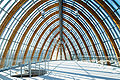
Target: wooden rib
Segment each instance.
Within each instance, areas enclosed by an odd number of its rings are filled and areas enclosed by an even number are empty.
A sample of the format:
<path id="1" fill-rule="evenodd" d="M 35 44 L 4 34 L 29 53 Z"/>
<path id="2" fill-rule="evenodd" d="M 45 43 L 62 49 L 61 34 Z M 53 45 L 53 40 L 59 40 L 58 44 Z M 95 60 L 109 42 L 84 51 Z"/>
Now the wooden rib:
<path id="1" fill-rule="evenodd" d="M 33 60 L 33 57 L 36 49 L 40 40 L 44 34 L 47 29 L 54 23 L 59 20 L 59 18 L 53 21 L 44 29 L 42 33 L 38 39 L 36 44 L 32 53 L 31 60 Z M 55 27 L 58 28 L 60 26 Z M 52 30 L 51 32 L 53 32 Z M 54 28 L 54 30 L 55 30 L 55 29 Z"/>
<path id="2" fill-rule="evenodd" d="M 74 30 L 77 30 L 77 32 L 80 32 L 75 28 L 74 25 L 71 25 L 73 24 L 68 21 L 69 20 L 63 19 L 67 22 L 71 24 L 70 25 L 74 28 L 76 29 Z M 79 33 L 78 33 L 80 36 L 84 42 L 86 44 L 81 34 Z M 40 55 L 41 55 L 42 50 L 41 48 Z M 37 41 L 38 44 L 40 39 Z M 34 50 L 36 50 L 35 48 Z M 46 53 L 45 55 L 47 55 Z M 36 46 L 37 46 L 37 45 L 36 44 Z M 86 47 L 87 47 L 87 46 L 86 45 Z"/>
<path id="3" fill-rule="evenodd" d="M 109 38 L 115 52 L 117 58 L 118 58 L 119 63 L 120 65 L 120 60 L 119 56 L 120 58 L 120 53 L 115 42 L 114 41 L 114 40 L 108 29 L 102 20 L 93 9 L 86 4 L 82 1 L 81 0 L 77 0 L 75 1 L 84 7 L 95 17 L 102 27 L 106 33 L 108 37 Z M 107 56 L 109 55 L 106 53 L 105 54 L 107 55 L 105 55 L 106 59 L 106 60 L 110 61 L 109 60 L 108 57 L 106 57 Z M 109 62 L 107 63 L 110 64 Z"/>
<path id="4" fill-rule="evenodd" d="M 72 59 L 73 61 L 71 53 L 66 43 L 65 42 L 64 38 L 63 41 L 69 53 L 71 61 Z M 57 49 L 57 52 L 56 59 L 57 61 L 59 50 L 60 44 Z M 53 52 L 54 54 L 54 51 Z"/>
<path id="5" fill-rule="evenodd" d="M 28 26 L 21 39 L 18 46 L 14 57 L 13 64 L 11 65 L 15 65 L 16 64 L 16 60 L 21 46 L 24 39 L 29 31 L 33 25 L 41 15 L 41 13 L 39 13 L 32 21 L 29 26 Z M 58 3 L 57 3 L 55 4 L 54 4 L 44 9 L 44 11 L 47 11 L 53 8 L 54 7 L 58 6 Z M 35 51 L 36 50 L 33 50 L 33 54 Z M 36 45 L 35 47 L 37 47 Z M 44 31 L 43 32 L 44 34 Z"/>
<path id="6" fill-rule="evenodd" d="M 66 19 L 62 19 L 67 22 L 76 30 L 83 41 L 87 50 L 89 54 L 88 55 L 90 56 L 90 60 L 91 60 L 91 56 L 89 50 L 85 41 L 82 36 L 79 32 L 77 28 L 75 27 L 74 26 L 74 25 L 67 20 Z M 77 40 L 76 39 L 76 41 L 77 41 Z M 47 54 L 46 53 L 46 55 L 47 55 Z"/>
<path id="7" fill-rule="evenodd" d="M 60 40 L 60 38 L 57 40 L 57 43 L 55 45 L 52 51 L 52 53 L 50 58 L 50 60 L 52 60 L 52 56 L 53 56 L 54 51 L 59 40 Z M 66 56 L 65 51 L 63 50 L 64 53 L 64 56 L 65 56 L 65 60 L 67 60 Z M 57 51 L 57 54 L 56 57 L 58 56 L 58 51 Z M 46 57 L 44 56 L 44 60 Z M 62 46 L 63 46 L 63 43 Z M 50 44 L 50 45 L 52 45 Z M 53 41 L 52 41 L 53 42 Z M 48 48 L 49 49 L 49 48 Z M 56 58 L 57 59 L 57 58 Z"/>
<path id="8" fill-rule="evenodd" d="M 50 33 L 45 40 L 39 53 L 40 56 L 42 51 L 42 50 L 46 42 L 49 37 L 59 26 L 59 25 L 53 29 Z M 41 38 L 40 36 L 36 44 L 36 46 L 37 46 Z M 33 59 L 34 53 L 33 53 L 31 57 L 31 61 Z M 57 20 L 59 19 L 54 20 L 53 22 Z M 48 48 L 47 51 L 45 52 L 48 52 Z M 36 48 L 33 49 L 36 50 Z M 46 29 L 47 31 L 47 28 Z M 34 50 L 34 52 L 35 52 L 35 51 Z"/>
<path id="9" fill-rule="evenodd" d="M 104 53 L 106 53 L 106 51 L 105 47 L 100 36 L 97 31 L 95 27 L 90 21 L 82 12 L 78 11 L 79 15 L 81 15 L 86 21 L 90 26 L 96 35 L 102 47 L 103 51 L 105 51 Z M 91 44 L 92 42 L 93 48 L 97 57 L 98 62 L 100 59 L 96 48 L 94 43 L 93 42 L 91 37 L 89 37 Z M 65 3 L 62 5 L 64 6 L 74 10 L 75 12 L 76 8 Z M 84 29 L 83 28 L 83 30 L 84 30 Z M 88 36 L 89 36 L 89 35 L 88 34 Z"/>
<path id="10" fill-rule="evenodd" d="M 24 33 L 18 45 L 17 49 L 15 53 L 14 59 L 12 65 L 15 65 L 16 64 L 16 60 L 20 49 L 23 41 L 30 29 L 37 20 L 41 15 L 41 13 L 39 13 L 33 20 L 28 27 Z"/>
<path id="11" fill-rule="evenodd" d="M 81 49 L 80 45 L 77 40 L 73 34 L 74 33 L 71 33 L 69 29 L 63 25 L 64 28 L 72 35 L 78 46 L 82 54 L 83 54 L 82 49 Z M 45 54 L 44 59 L 45 59 L 49 49 L 50 45 L 49 46 Z M 71 26 L 74 28 L 75 28 L 75 26 Z M 71 53 L 70 56 L 71 58 Z M 67 22 L 69 22 L 68 20 Z"/>
<path id="12" fill-rule="evenodd" d="M 64 42 L 67 49 L 69 53 L 71 61 L 72 59 L 73 61 L 71 53 L 67 44 L 63 38 L 63 42 Z"/>
<path id="13" fill-rule="evenodd" d="M 12 42 L 17 32 L 22 24 L 31 13 L 38 7 L 45 2 L 49 0 L 43 0 L 45 1 L 41 1 L 39 2 L 35 5 L 29 9 L 19 22 L 15 28 L 11 36 L 10 35 L 10 39 L 8 41 L 7 45 L 3 54 L 0 68 L 1 68 L 5 65 L 4 64 L 6 57 L 7 54 Z"/>
<path id="14" fill-rule="evenodd" d="M 53 31 L 55 31 L 59 26 L 55 27 L 47 37 L 44 42 L 40 51 L 40 53 L 39 53 L 41 57 L 41 52 L 42 52 L 42 50 L 48 38 L 49 38 L 49 36 L 53 33 Z M 48 52 L 51 44 L 51 45 L 54 39 L 52 39 L 48 47 L 44 57 L 44 59 L 46 58 Z M 70 57 L 72 59 L 70 51 L 68 49 Z M 52 51 L 52 56 L 54 51 Z M 65 26 L 62 26 L 66 28 Z M 52 57 L 50 58 L 51 59 Z M 67 29 L 67 30 L 69 30 Z M 69 31 L 68 31 L 69 32 Z M 39 42 L 39 41 L 38 41 Z M 68 48 L 68 47 L 67 47 Z M 35 49 L 36 50 L 36 49 Z M 39 59 L 38 60 L 39 60 Z"/>
<path id="15" fill-rule="evenodd" d="M 8 14 L 0 26 L 0 37 L 2 33 L 5 28 L 13 16 L 19 9 L 26 1 L 27 3 L 27 0 L 20 0 L 12 9 Z"/>
<path id="16" fill-rule="evenodd" d="M 119 50 L 118 53 L 116 55 L 120 56 L 119 55 Z M 111 42 L 113 43 L 115 42 Z M 115 47 L 114 49 L 116 49 Z M 112 45 L 113 45 L 114 44 L 112 44 Z"/>
<path id="17" fill-rule="evenodd" d="M 118 52 L 118 54 L 119 54 L 119 53 Z"/>
<path id="18" fill-rule="evenodd" d="M 66 61 L 67 59 L 65 51 L 64 45 L 62 44 L 63 51 L 65 59 Z"/>
<path id="19" fill-rule="evenodd" d="M 37 46 L 41 38 L 44 33 L 49 27 L 49 26 L 46 28 L 45 29 L 42 34 L 42 36 L 41 34 L 38 40 L 37 39 L 37 44 L 36 44 L 32 54 L 31 61 L 33 57 Z M 82 53 L 83 56 L 82 48 L 81 50 L 80 46 L 80 44 L 79 46 L 77 39 L 76 42 L 77 43 L 81 53 Z M 55 20 L 51 23 L 53 23 L 58 20 L 58 18 L 57 20 Z M 71 27 L 76 28 L 74 26 Z M 67 22 L 68 22 L 68 21 L 67 20 Z M 75 37 L 74 36 L 74 38 L 75 38 Z"/>
<path id="20" fill-rule="evenodd" d="M 71 34 L 78 46 L 81 53 L 84 59 L 84 55 L 82 50 L 78 41 L 74 35 L 68 28 L 63 25 L 64 28 Z M 74 26 L 70 25 L 74 28 L 76 27 Z M 67 19 L 66 21 L 68 22 Z"/>
<path id="21" fill-rule="evenodd" d="M 34 49 L 33 54 L 34 54 L 34 51 L 36 50 L 36 48 Z M 40 39 L 37 41 L 37 44 Z M 28 46 L 28 49 L 29 49 L 29 46 Z M 57 13 L 57 12 L 56 12 Z M 30 44 L 29 44 L 30 45 Z M 37 45 L 36 45 L 37 46 Z M 33 55 L 32 55 L 33 56 Z"/>
<path id="22" fill-rule="evenodd" d="M 45 44 L 49 37 L 52 33 L 53 32 L 51 32 L 47 37 L 44 42 L 41 48 L 38 56 L 37 60 L 38 62 L 40 57 Z M 60 32 L 59 32 L 53 37 L 55 38 Z M 51 31 L 53 31 L 57 29 L 58 28 L 55 28 Z M 48 48 L 47 51 L 45 52 L 48 52 Z M 58 24 L 58 26 L 59 26 L 59 25 Z M 46 54 L 45 53 L 45 55 L 46 55 Z"/>
<path id="23" fill-rule="evenodd" d="M 41 55 L 41 53 L 43 49 L 45 44 L 49 37 L 53 32 L 54 31 L 59 27 L 55 27 L 50 33 L 45 40 L 39 53 L 39 55 L 37 60 L 38 62 Z M 49 45 L 45 54 L 44 59 L 46 58 L 47 54 L 51 44 L 52 44 L 52 43 L 54 39 L 53 38 Z M 75 50 L 74 46 L 72 46 L 73 48 L 77 57 L 78 60 L 78 57 Z M 54 36 L 54 38 L 59 34 L 58 32 L 57 35 Z M 72 45 L 72 41 L 71 44 Z M 69 39 L 69 41 L 70 41 L 70 40 Z M 52 52 L 52 54 L 53 54 L 53 53 Z M 71 55 L 70 56 L 71 58 Z M 50 60 L 51 60 L 51 59 L 50 58 Z"/>
<path id="24" fill-rule="evenodd" d="M 73 48 L 74 51 L 76 56 L 77 60 L 79 60 L 79 58 L 76 51 L 74 46 L 73 45 L 73 44 L 64 32 L 63 33 L 70 43 Z"/>
<path id="25" fill-rule="evenodd" d="M 60 43 L 57 49 L 57 53 L 56 58 L 57 61 L 59 51 Z"/>
<path id="26" fill-rule="evenodd" d="M 52 40 L 51 41 L 49 45 L 45 54 L 44 59 L 45 61 L 46 56 L 47 56 L 49 48 L 50 48 L 50 46 L 52 43 L 54 39 Z M 73 60 L 71 54 L 71 53 L 66 43 L 65 45 L 68 50 L 70 57 L 71 60 Z M 53 56 L 54 51 L 53 49 L 52 54 Z M 64 44 L 65 42 L 65 40 L 63 39 Z M 50 61 L 52 58 L 51 56 Z M 55 30 L 55 29 L 54 28 L 54 30 Z M 69 32 L 69 31 L 68 30 L 68 32 Z"/>
<path id="27" fill-rule="evenodd" d="M 66 43 L 65 45 L 69 53 L 70 59 L 73 60 L 72 57 L 71 53 Z M 57 51 L 56 60 L 57 60 L 59 50 L 60 44 Z M 52 55 L 53 57 L 54 49 L 53 52 L 51 56 L 51 59 L 49 60 L 52 60 Z M 66 40 L 62 39 L 64 43 L 66 42 L 64 41 Z M 73 46 L 72 45 L 72 47 L 73 47 Z M 47 53 L 46 52 L 46 54 L 47 54 Z"/>
<path id="28" fill-rule="evenodd" d="M 35 22 L 35 20 L 37 20 L 40 16 L 40 15 L 39 13 L 31 23 L 27 29 L 22 37 L 17 49 L 14 57 L 14 61 L 13 65 L 15 65 L 16 60 L 21 46 L 24 39 L 26 35 L 32 26 Z M 36 32 L 35 32 L 34 32 L 33 36 L 34 35 L 34 36 L 31 37 L 34 37 L 36 35 L 34 34 L 36 33 L 39 29 L 42 25 L 43 24 L 45 23 L 41 23 L 41 26 L 40 24 L 36 30 L 35 29 Z M 32 42 L 29 42 L 27 47 L 26 52 L 26 54 L 28 50 L 31 43 Z M 50 16 L 51 16 L 55 13 L 52 14 L 49 16 L 47 18 L 44 22 L 48 20 Z M 48 9 L 52 9 L 50 7 L 45 10 L 47 11 Z M 53 24 L 51 22 L 51 24 L 49 26 Z M 34 40 L 32 39 L 34 38 L 30 39 L 30 40 Z M 43 33 L 45 32 L 44 30 Z M 35 47 L 37 47 L 36 45 Z M 54 23 L 54 22 L 53 21 L 53 23 Z M 42 35 L 43 35 L 43 34 L 42 33 Z M 37 42 L 37 44 L 38 44 L 38 43 Z M 34 53 L 34 50 L 33 51 Z M 25 55 L 25 57 L 26 57 L 26 56 Z M 24 63 L 24 62 L 23 61 L 23 63 Z"/>
<path id="29" fill-rule="evenodd" d="M 60 37 L 57 41 L 57 42 L 54 47 L 52 51 L 52 53 L 50 57 L 50 60 L 52 60 L 52 57 L 55 49 L 60 39 Z M 53 42 L 54 38 L 53 38 L 50 43 L 49 45 L 50 47 Z M 44 55 L 44 61 L 46 57 Z M 47 49 L 49 50 L 49 46 Z"/>
<path id="30" fill-rule="evenodd" d="M 102 0 L 95 0 L 98 4 L 102 6 L 102 8 L 106 11 L 116 24 L 119 29 L 120 29 L 120 20 L 118 18 L 108 5 Z"/>
<path id="31" fill-rule="evenodd" d="M 58 13 L 58 11 L 57 11 L 53 13 L 47 17 L 42 21 L 34 32 L 27 46 L 23 59 L 23 64 L 24 62 L 24 61 L 27 55 L 27 53 L 29 49 L 31 43 L 35 35 L 42 25 L 52 16 Z"/>
<path id="32" fill-rule="evenodd" d="M 46 11 L 51 8 L 47 8 L 47 9 L 44 10 Z M 17 51 L 20 51 L 18 49 L 20 48 L 17 48 Z M 58 4 L 54 4 L 57 6 L 58 6 Z M 33 52 L 34 54 L 35 49 Z M 27 29 L 27 31 L 28 31 L 28 30 Z M 23 39 L 23 38 L 22 37 L 22 39 Z M 22 43 L 21 42 L 21 44 L 22 44 Z M 35 45 L 35 47 L 36 47 L 36 46 Z M 14 60 L 15 60 L 15 59 L 14 58 Z"/>
<path id="33" fill-rule="evenodd" d="M 86 43 L 84 39 L 77 28 L 75 27 L 74 26 L 72 23 L 65 19 L 62 19 L 65 21 L 69 24 L 76 30 L 83 42 L 85 46 L 89 56 L 91 62 L 91 55 Z M 71 18 L 72 16 L 71 17 L 70 14 L 64 11 L 63 12 L 63 13 L 69 15 Z M 72 18 L 77 21 L 74 17 Z M 80 26 L 85 27 L 83 25 Z M 80 25 L 80 22 L 76 22 L 79 23 Z M 88 38 L 90 37 L 89 35 Z M 85 32 L 86 32 L 86 31 L 85 30 Z"/>

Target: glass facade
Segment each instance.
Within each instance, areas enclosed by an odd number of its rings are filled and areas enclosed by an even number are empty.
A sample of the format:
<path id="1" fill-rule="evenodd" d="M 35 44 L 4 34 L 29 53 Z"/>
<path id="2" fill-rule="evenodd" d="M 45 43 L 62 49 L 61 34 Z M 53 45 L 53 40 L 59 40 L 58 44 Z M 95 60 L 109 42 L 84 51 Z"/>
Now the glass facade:
<path id="1" fill-rule="evenodd" d="M 1 62 L 0 68 L 12 66 L 10 65 L 17 65 L 20 61 L 25 63 L 26 64 L 33 57 L 32 63 L 33 62 L 40 61 L 44 60 L 45 52 L 46 54 L 46 59 L 50 59 L 53 50 L 53 60 L 55 60 L 58 50 L 58 57 L 60 57 L 60 52 L 58 48 L 59 48 L 60 40 L 57 44 L 57 40 L 60 38 L 59 31 L 60 33 L 59 24 L 59 4 L 58 0 L 0 0 L 0 54 L 0 64 Z M 119 61 L 120 53 L 120 1 L 118 0 L 63 0 L 63 9 L 62 13 L 63 17 L 63 38 L 65 42 L 63 42 L 63 48 L 65 49 L 66 57 L 67 55 L 67 60 L 70 60 L 69 49 L 73 58 L 76 58 L 76 53 L 79 58 L 79 60 L 82 60 L 84 55 L 86 61 L 87 60 L 94 59 L 100 58 L 100 60 L 106 59 L 111 60 L 112 58 Z M 53 49 L 56 44 L 56 46 L 54 50 Z M 64 58 L 64 52 L 63 54 L 63 60 Z M 67 48 L 68 45 L 68 49 Z"/>

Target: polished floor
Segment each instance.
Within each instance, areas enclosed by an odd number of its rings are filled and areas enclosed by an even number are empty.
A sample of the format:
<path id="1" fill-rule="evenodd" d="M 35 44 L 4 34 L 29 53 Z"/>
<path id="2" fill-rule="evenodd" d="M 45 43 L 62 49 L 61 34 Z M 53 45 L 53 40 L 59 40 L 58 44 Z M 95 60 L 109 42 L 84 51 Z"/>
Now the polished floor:
<path id="1" fill-rule="evenodd" d="M 31 78 L 27 77 L 20 78 L 10 77 L 10 70 L 2 72 L 0 72 L 0 80 L 21 80 L 19 79 L 28 80 L 120 80 L 120 68 L 116 67 L 113 67 L 99 64 L 87 62 L 77 61 L 50 61 L 52 62 L 47 63 L 49 62 L 44 63 L 40 63 L 40 67 L 45 68 L 48 72 L 48 73 L 42 76 L 32 77 Z M 15 68 L 17 69 L 12 69 L 12 74 L 17 73 L 21 72 L 20 71 L 19 68 Z M 32 63 L 32 68 L 36 68 L 36 70 L 39 66 L 39 63 L 37 63 L 36 66 L 33 64 Z M 23 69 L 27 67 L 28 66 L 24 67 L 23 68 Z M 44 66 L 46 65 L 46 67 Z"/>

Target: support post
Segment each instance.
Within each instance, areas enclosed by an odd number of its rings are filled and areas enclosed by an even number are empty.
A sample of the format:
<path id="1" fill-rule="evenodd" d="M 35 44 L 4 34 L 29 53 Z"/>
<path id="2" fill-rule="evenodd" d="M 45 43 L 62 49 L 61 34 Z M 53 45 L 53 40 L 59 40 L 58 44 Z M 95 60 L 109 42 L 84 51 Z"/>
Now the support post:
<path id="1" fill-rule="evenodd" d="M 46 69 L 46 60 L 44 61 L 45 63 L 45 71 Z"/>
<path id="2" fill-rule="evenodd" d="M 36 63 L 38 62 L 35 62 L 35 71 L 36 69 Z"/>
<path id="3" fill-rule="evenodd" d="M 48 74 L 49 72 L 49 59 L 48 61 Z"/>
<path id="4" fill-rule="evenodd" d="M 63 17 L 62 13 L 63 9 L 62 4 L 63 6 L 63 0 L 59 0 L 59 20 L 60 32 L 60 60 L 62 60 L 62 43 L 63 33 L 62 35 L 63 28 L 63 24 L 62 19 L 63 21 Z"/>
<path id="5" fill-rule="evenodd" d="M 31 79 L 31 61 L 29 61 L 29 76 Z"/>
<path id="6" fill-rule="evenodd" d="M 10 66 L 10 78 L 11 76 L 11 64 Z"/>
<path id="7" fill-rule="evenodd" d="M 40 75 L 40 61 L 39 63 L 39 77 Z"/>
<path id="8" fill-rule="evenodd" d="M 22 77 L 22 62 L 20 62 L 21 74 L 21 79 Z"/>

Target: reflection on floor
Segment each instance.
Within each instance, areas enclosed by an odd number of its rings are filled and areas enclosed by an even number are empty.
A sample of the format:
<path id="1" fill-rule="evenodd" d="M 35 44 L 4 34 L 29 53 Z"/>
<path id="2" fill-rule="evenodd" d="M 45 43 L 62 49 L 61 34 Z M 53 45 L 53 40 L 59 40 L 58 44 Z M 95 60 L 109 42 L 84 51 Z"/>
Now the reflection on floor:
<path id="1" fill-rule="evenodd" d="M 10 71 L 8 70 L 9 71 L 0 72 L 0 80 L 2 79 L 3 80 L 14 80 L 12 79 L 20 80 L 20 79 L 22 80 L 120 80 L 120 68 L 108 66 L 103 65 L 99 64 L 86 62 L 78 61 L 53 61 L 49 62 L 49 64 L 47 62 L 46 65 L 50 65 L 48 66 L 50 67 L 46 66 L 46 68 L 48 71 L 48 73 L 42 76 L 32 77 L 31 78 L 27 77 L 24 78 L 24 76 L 22 79 L 20 78 L 10 77 Z M 12 74 L 17 73 L 15 72 L 19 73 L 20 69 L 19 71 L 20 68 L 16 68 L 18 69 L 12 69 Z M 45 63 L 41 63 L 40 66 L 44 68 L 45 66 Z M 39 67 L 39 63 L 36 64 L 36 69 Z M 32 67 L 35 68 L 35 65 L 33 64 L 32 63 Z"/>

